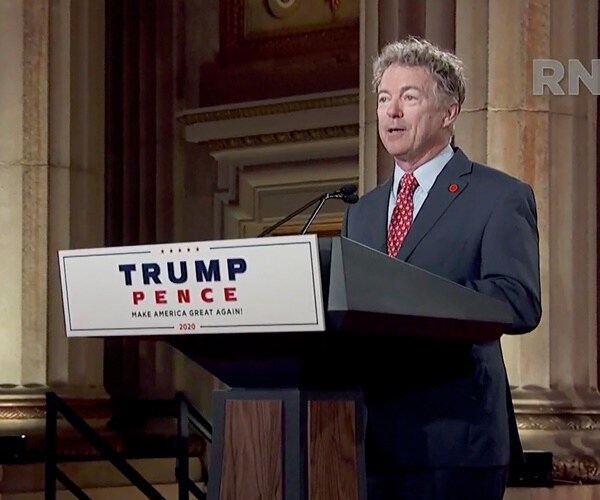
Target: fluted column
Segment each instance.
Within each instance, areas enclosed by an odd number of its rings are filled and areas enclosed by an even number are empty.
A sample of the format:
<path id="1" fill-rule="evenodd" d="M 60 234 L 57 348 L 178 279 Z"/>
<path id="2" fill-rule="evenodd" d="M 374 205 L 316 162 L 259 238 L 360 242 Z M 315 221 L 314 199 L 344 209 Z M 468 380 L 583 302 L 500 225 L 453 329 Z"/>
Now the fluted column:
<path id="1" fill-rule="evenodd" d="M 600 407 L 597 391 L 598 377 L 597 280 L 596 263 L 597 257 L 596 216 L 597 168 L 596 145 L 597 124 L 596 107 L 597 97 L 593 96 L 583 87 L 579 96 L 549 96 L 549 173 L 548 180 L 550 208 L 548 219 L 549 298 L 548 307 L 550 326 L 550 369 L 547 377 L 553 390 L 571 394 L 570 400 L 580 408 Z M 567 2 L 552 2 L 550 21 L 550 57 L 567 63 L 567 59 L 580 59 L 589 70 L 592 59 L 597 57 L 598 15 L 598 2 L 580 2 L 572 0 Z M 527 363 L 526 353 L 523 353 L 523 362 Z M 571 332 L 570 338 L 564 332 Z"/>
<path id="2" fill-rule="evenodd" d="M 488 25 L 489 9 L 487 1 L 467 0 L 456 0 L 456 53 L 464 61 L 468 80 L 466 98 L 455 129 L 455 143 L 466 151 L 473 160 L 484 163 L 487 161 L 488 68 Z"/>
<path id="3" fill-rule="evenodd" d="M 49 164 L 48 263 L 49 286 L 48 293 L 48 379 L 50 385 L 65 395 L 78 398 L 105 397 L 103 382 L 103 339 L 67 339 L 64 334 L 64 325 L 57 259 L 58 249 L 104 247 L 104 2 L 89 0 L 74 2 L 64 0 L 51 2 L 50 25 L 52 43 L 49 49 L 50 66 L 49 81 Z"/>
<path id="4" fill-rule="evenodd" d="M 465 122 L 457 137 L 471 138 L 465 147 L 473 146 L 473 136 L 482 129 L 486 130 L 486 159 L 489 164 L 523 179 L 532 185 L 536 194 L 538 206 L 544 315 L 535 333 L 521 337 L 506 337 L 503 342 L 512 383 L 520 389 L 514 393 L 517 398 L 532 399 L 531 404 L 538 405 L 550 397 L 552 406 L 587 406 L 581 399 L 585 393 L 595 401 L 596 374 L 597 370 L 595 313 L 596 291 L 595 268 L 595 191 L 596 181 L 595 135 L 596 123 L 593 97 L 584 91 L 578 96 L 537 96 L 533 94 L 532 74 L 533 60 L 537 58 L 553 58 L 564 61 L 571 57 L 590 62 L 593 56 L 595 12 L 581 9 L 579 2 L 515 1 L 502 3 L 489 2 L 489 30 L 485 33 L 458 29 L 457 34 L 471 63 L 469 79 L 476 82 L 484 79 L 483 68 L 488 67 L 487 106 L 482 109 L 482 88 L 477 84 L 474 100 L 467 103 L 466 113 L 473 123 Z M 482 2 L 458 1 L 466 12 L 483 11 Z M 487 38 L 488 54 L 468 52 L 468 46 L 484 45 Z M 485 128 L 481 117 L 485 111 Z M 473 37 L 466 41 L 462 35 Z M 543 391 L 541 400 L 536 394 Z"/>
<path id="5" fill-rule="evenodd" d="M 0 335 L 3 340 L 0 350 L 0 363 L 3 367 L 2 382 L 6 387 L 17 388 L 41 386 L 46 383 L 46 316 L 47 242 L 48 154 L 47 106 L 48 102 L 48 2 L 10 0 L 0 5 L 0 47 L 3 63 L 0 87 L 0 151 L 0 184 L 2 191 L 0 198 L 0 226 L 3 232 L 0 247 L 3 257 L 0 262 L 0 272 L 3 278 L 3 285 L 0 289 Z"/>
<path id="6" fill-rule="evenodd" d="M 542 301 L 545 307 L 541 324 L 534 334 L 518 338 L 504 338 L 503 343 L 512 384 L 519 386 L 549 388 L 548 369 L 550 362 L 550 317 L 549 258 L 550 244 L 549 235 L 550 197 L 552 193 L 548 191 L 550 176 L 550 119 L 547 98 L 537 98 L 532 95 L 531 70 L 534 59 L 548 53 L 550 32 L 549 28 L 550 6 L 548 1 L 536 1 L 520 2 L 506 2 L 502 9 L 490 3 L 490 19 L 494 19 L 489 28 L 489 77 L 487 117 L 488 121 L 487 134 L 488 162 L 498 168 L 525 180 L 531 184 L 537 197 L 539 219 L 542 284 Z M 515 19 L 524 19 L 525 23 L 515 24 Z M 537 26 L 536 30 L 527 29 L 531 26 Z"/>
<path id="7" fill-rule="evenodd" d="M 0 362 L 3 367 L 0 382 L 5 407 L 12 397 L 22 398 L 23 393 L 40 398 L 48 387 L 70 396 L 89 397 L 102 394 L 102 347 L 97 340 L 70 342 L 65 338 L 56 250 L 77 245 L 101 245 L 103 240 L 102 197 L 103 171 L 102 108 L 88 90 L 95 85 L 102 94 L 101 64 L 95 63 L 86 43 L 90 36 L 102 45 L 102 15 L 85 11 L 92 2 L 9 0 L 0 4 L 0 51 L 3 64 L 0 80 L 0 172 L 0 224 L 2 228 L 0 272 L 4 279 L 0 288 L 1 334 Z M 91 13 L 98 32 L 81 34 L 77 30 L 89 25 Z M 82 15 L 72 29 L 72 24 L 77 12 Z M 95 64 L 95 74 L 90 68 Z"/>
<path id="8" fill-rule="evenodd" d="M 384 170 L 383 159 L 378 138 L 376 115 L 377 101 L 371 87 L 372 72 L 370 63 L 379 51 L 379 39 L 381 30 L 388 32 L 394 32 L 397 28 L 397 16 L 389 15 L 381 18 L 377 3 L 366 0 L 360 0 L 360 26 L 359 103 L 359 193 L 363 194 L 378 185 L 379 170 Z M 383 0 L 379 2 L 379 8 L 389 14 L 394 12 L 396 0 Z"/>

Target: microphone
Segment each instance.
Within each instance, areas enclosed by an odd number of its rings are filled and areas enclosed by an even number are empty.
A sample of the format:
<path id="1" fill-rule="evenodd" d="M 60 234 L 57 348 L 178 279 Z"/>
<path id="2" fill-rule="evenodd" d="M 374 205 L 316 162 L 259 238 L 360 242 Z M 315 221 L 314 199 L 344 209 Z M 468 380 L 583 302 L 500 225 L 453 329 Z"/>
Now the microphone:
<path id="1" fill-rule="evenodd" d="M 327 193 L 319 200 L 319 204 L 312 213 L 308 220 L 303 227 L 299 234 L 304 235 L 314 220 L 326 201 L 329 199 L 340 199 L 346 203 L 356 203 L 359 198 L 355 193 L 357 190 L 357 184 L 346 184 L 336 191 Z"/>
<path id="2" fill-rule="evenodd" d="M 303 236 L 327 199 L 339 199 L 347 203 L 356 203 L 359 198 L 356 194 L 357 188 L 357 184 L 347 184 L 335 191 L 325 193 L 307 203 L 287 216 L 262 231 L 257 237 L 264 237 L 282 225 L 314 204 L 319 203 L 307 222 L 302 229 L 300 233 Z"/>
<path id="3" fill-rule="evenodd" d="M 324 196 L 331 198 L 343 199 L 342 200 L 347 202 L 353 194 L 356 200 L 349 203 L 354 203 L 358 200 L 358 196 L 355 194 L 358 188 L 356 184 L 350 183 L 352 184 L 346 184 L 334 192 L 328 193 Z"/>

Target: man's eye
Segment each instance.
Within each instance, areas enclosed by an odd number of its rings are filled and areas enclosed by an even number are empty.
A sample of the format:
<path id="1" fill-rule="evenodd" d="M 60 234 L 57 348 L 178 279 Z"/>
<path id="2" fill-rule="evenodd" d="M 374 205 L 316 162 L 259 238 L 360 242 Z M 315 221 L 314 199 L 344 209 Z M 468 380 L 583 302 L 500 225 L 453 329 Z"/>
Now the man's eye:
<path id="1" fill-rule="evenodd" d="M 404 97 L 405 100 L 409 101 L 413 101 L 417 99 L 417 97 L 413 95 L 407 94 Z"/>
<path id="2" fill-rule="evenodd" d="M 378 103 L 383 103 L 388 101 L 390 97 L 382 95 L 378 97 Z"/>

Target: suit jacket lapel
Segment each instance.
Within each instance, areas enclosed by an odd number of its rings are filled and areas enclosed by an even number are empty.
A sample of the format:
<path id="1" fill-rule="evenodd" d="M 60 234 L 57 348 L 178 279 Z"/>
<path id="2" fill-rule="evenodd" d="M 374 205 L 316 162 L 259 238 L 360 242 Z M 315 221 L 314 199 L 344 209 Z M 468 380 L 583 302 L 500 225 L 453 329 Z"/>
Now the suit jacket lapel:
<path id="1" fill-rule="evenodd" d="M 425 201 L 418 213 L 409 231 L 398 252 L 397 257 L 402 260 L 407 260 L 420 242 L 452 203 L 459 198 L 468 185 L 468 176 L 472 169 L 472 163 L 460 149 L 456 149 L 455 154 L 438 176 Z"/>
<path id="2" fill-rule="evenodd" d="M 389 198 L 393 183 L 393 177 L 379 186 L 373 194 L 372 199 L 373 206 L 369 212 L 378 216 L 372 220 L 367 222 L 369 225 L 368 235 L 369 241 L 364 242 L 367 246 L 385 253 L 387 252 L 387 218 L 389 202 Z"/>

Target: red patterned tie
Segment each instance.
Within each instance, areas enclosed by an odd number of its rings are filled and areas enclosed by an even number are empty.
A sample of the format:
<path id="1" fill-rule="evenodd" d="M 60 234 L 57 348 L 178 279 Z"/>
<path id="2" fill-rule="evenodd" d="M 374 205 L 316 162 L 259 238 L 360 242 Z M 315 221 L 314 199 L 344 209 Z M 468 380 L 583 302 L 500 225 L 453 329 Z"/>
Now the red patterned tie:
<path id="1" fill-rule="evenodd" d="M 387 251 L 389 256 L 396 256 L 397 253 L 403 241 L 411 226 L 413 218 L 413 195 L 418 183 L 412 172 L 407 172 L 402 176 L 395 205 L 389 225 L 387 241 Z"/>

